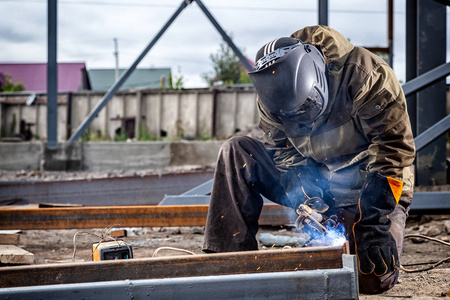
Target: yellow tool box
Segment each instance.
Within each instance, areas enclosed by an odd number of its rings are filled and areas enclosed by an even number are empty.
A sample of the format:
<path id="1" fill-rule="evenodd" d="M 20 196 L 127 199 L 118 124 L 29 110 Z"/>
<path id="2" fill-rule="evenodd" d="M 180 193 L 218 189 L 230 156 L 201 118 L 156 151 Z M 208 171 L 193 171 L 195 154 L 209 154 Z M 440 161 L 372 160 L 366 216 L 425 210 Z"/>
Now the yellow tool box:
<path id="1" fill-rule="evenodd" d="M 92 244 L 93 257 L 93 261 L 110 260 L 125 259 L 129 259 L 133 258 L 132 247 L 121 240 L 111 241 L 96 243 Z"/>

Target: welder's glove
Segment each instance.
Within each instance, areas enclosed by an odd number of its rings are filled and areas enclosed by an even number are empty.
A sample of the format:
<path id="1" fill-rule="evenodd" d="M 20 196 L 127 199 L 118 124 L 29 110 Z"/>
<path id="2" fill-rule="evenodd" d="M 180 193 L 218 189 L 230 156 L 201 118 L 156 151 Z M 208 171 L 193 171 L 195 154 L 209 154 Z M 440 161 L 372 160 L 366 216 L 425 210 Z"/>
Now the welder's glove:
<path id="1" fill-rule="evenodd" d="M 324 213 L 330 208 L 323 199 L 324 195 L 323 189 L 320 178 L 321 178 L 317 168 L 305 166 L 301 166 L 292 169 L 285 173 L 281 177 L 281 183 L 294 209 L 298 208 L 300 204 L 304 204 L 310 207 L 320 213 Z"/>
<path id="2" fill-rule="evenodd" d="M 386 177 L 379 174 L 369 172 L 366 180 L 361 191 L 353 231 L 355 242 L 355 248 L 359 263 L 359 269 L 362 274 L 368 274 L 373 273 L 378 276 L 392 272 L 399 267 L 399 261 L 396 243 L 389 230 L 391 222 L 388 216 L 394 209 L 397 204 L 402 192 L 403 182 L 390 177 Z"/>

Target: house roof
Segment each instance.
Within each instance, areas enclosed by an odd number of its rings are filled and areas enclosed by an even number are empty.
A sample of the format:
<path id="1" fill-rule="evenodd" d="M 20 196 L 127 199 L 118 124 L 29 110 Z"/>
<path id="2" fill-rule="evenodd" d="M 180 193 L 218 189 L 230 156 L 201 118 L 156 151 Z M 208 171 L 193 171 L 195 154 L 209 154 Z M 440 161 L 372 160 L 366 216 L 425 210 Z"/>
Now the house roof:
<path id="1" fill-rule="evenodd" d="M 133 71 L 130 76 L 125 82 L 120 89 L 121 90 L 131 89 L 136 88 L 161 88 L 161 77 L 164 76 L 165 78 L 165 87 L 168 87 L 168 81 L 170 72 L 170 68 L 147 68 L 149 69 L 140 68 Z M 97 91 L 107 91 L 112 86 L 115 81 L 115 69 L 89 69 L 88 71 L 91 82 L 92 90 Z M 119 69 L 119 76 L 127 70 L 125 69 Z"/>
<path id="2" fill-rule="evenodd" d="M 41 92 L 46 92 L 47 88 L 47 63 L 0 63 L 0 72 L 11 76 L 11 80 L 15 83 L 22 82 L 26 91 Z M 85 63 L 76 62 L 74 63 L 58 63 L 58 92 L 73 92 L 81 90 L 89 89 L 89 81 L 86 74 L 86 68 Z"/>

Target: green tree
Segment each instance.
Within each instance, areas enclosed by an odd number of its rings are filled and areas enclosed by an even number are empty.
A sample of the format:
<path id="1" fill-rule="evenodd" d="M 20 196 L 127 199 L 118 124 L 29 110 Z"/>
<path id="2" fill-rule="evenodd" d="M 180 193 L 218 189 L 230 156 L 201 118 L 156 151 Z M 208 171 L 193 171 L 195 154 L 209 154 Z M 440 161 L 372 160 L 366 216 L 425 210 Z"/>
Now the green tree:
<path id="1" fill-rule="evenodd" d="M 175 78 L 175 82 L 173 86 L 173 87 L 175 90 L 179 90 L 183 89 L 184 83 L 184 79 L 182 75 L 179 75 L 181 76 Z"/>
<path id="2" fill-rule="evenodd" d="M 23 91 L 24 89 L 23 83 L 20 81 L 16 83 L 12 82 L 11 77 L 10 75 L 6 74 L 4 74 L 0 72 L 0 92 L 14 92 Z"/>
<path id="3" fill-rule="evenodd" d="M 172 73 L 169 73 L 169 89 L 174 90 L 182 90 L 184 85 L 184 77 L 181 73 L 181 69 L 182 68 L 178 67 L 178 76 L 173 76 Z"/>
<path id="4" fill-rule="evenodd" d="M 243 84 L 251 84 L 251 80 L 248 74 L 244 70 L 240 70 L 240 83 Z"/>
<path id="5" fill-rule="evenodd" d="M 210 58 L 212 62 L 213 66 L 213 72 L 211 73 L 203 74 L 203 79 L 210 85 L 208 86 L 212 86 L 217 82 L 221 82 L 224 84 L 231 84 L 246 83 L 250 82 L 248 76 L 242 69 L 241 64 L 239 59 L 229 45 L 224 42 L 220 43 L 220 48 L 216 54 L 210 54 Z"/>

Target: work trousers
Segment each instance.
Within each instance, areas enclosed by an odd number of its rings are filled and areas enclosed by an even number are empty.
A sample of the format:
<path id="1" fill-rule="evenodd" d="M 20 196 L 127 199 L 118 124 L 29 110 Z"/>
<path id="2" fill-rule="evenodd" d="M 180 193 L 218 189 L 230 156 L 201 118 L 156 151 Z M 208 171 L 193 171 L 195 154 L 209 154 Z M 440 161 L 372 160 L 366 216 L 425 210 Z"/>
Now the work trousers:
<path id="1" fill-rule="evenodd" d="M 258 228 L 258 221 L 263 205 L 263 200 L 261 195 L 274 202 L 284 206 L 293 207 L 280 182 L 280 174 L 273 161 L 272 157 L 273 153 L 268 152 L 260 141 L 244 136 L 230 138 L 221 147 L 216 167 L 205 231 L 203 247 L 203 252 L 226 252 L 252 250 L 258 250 L 258 243 L 256 239 Z M 398 280 L 398 271 L 380 276 L 359 274 L 360 291 L 367 293 L 380 293 L 393 287 Z M 409 205 L 397 205 L 395 210 L 389 217 L 392 222 L 390 231 L 396 241 L 399 255 L 403 252 L 404 229 Z M 356 205 L 336 208 L 336 214 L 340 222 L 344 224 L 351 253 L 355 254 L 352 227 L 355 220 Z"/>

